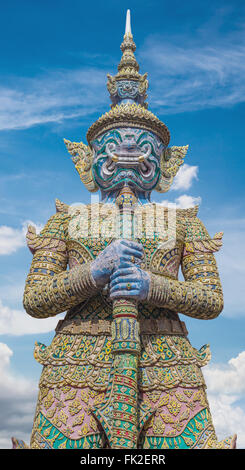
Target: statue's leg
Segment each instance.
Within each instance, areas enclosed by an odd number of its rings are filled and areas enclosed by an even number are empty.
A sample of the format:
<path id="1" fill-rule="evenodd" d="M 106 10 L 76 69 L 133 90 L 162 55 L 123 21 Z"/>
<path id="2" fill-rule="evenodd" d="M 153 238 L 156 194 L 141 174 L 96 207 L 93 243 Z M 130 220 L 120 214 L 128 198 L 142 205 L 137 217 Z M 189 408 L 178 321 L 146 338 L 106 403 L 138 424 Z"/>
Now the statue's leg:
<path id="1" fill-rule="evenodd" d="M 95 403 L 102 399 L 105 394 L 91 390 L 88 386 L 81 389 L 69 386 L 52 388 L 41 388 L 40 390 L 31 438 L 30 448 L 69 449 L 86 449 L 106 448 L 106 440 L 103 431 L 91 413 L 90 408 Z"/>
<path id="2" fill-rule="evenodd" d="M 142 397 L 146 405 L 155 411 L 151 418 L 145 424 L 140 436 L 139 445 L 140 448 L 164 449 L 191 449 L 220 448 L 234 448 L 234 444 L 235 436 L 229 438 L 218 443 L 215 432 L 204 387 L 192 388 L 179 387 L 164 391 L 153 390 L 153 391 L 144 393 Z"/>

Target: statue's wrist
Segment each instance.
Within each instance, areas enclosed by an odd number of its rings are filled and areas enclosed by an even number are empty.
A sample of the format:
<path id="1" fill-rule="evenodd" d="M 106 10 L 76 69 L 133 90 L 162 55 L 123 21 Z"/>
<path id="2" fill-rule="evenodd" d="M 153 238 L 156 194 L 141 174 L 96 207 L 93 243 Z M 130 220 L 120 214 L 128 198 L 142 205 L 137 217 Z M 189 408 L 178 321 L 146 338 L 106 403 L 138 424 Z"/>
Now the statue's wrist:
<path id="1" fill-rule="evenodd" d="M 140 300 L 147 300 L 148 298 L 149 293 L 150 289 L 151 281 L 150 272 L 142 270 L 142 296 L 141 294 L 142 299 Z"/>
<path id="2" fill-rule="evenodd" d="M 96 292 L 98 288 L 92 273 L 91 270 L 91 263 L 86 263 L 86 264 L 74 266 L 69 272 L 70 276 L 70 280 L 71 288 L 75 295 L 81 296 L 83 297 L 87 295 L 88 297 L 92 295 Z"/>
<path id="3" fill-rule="evenodd" d="M 149 289 L 147 298 L 147 302 L 155 304 L 160 306 L 167 305 L 168 301 L 169 293 L 169 287 L 168 280 L 163 276 L 154 274 L 150 272 L 148 272 L 150 279 Z"/>
<path id="4" fill-rule="evenodd" d="M 103 288 L 107 283 L 109 279 L 109 273 L 107 268 L 100 263 L 102 265 L 98 266 L 97 260 L 93 261 L 92 261 L 90 265 L 90 270 L 91 276 L 97 288 Z"/>

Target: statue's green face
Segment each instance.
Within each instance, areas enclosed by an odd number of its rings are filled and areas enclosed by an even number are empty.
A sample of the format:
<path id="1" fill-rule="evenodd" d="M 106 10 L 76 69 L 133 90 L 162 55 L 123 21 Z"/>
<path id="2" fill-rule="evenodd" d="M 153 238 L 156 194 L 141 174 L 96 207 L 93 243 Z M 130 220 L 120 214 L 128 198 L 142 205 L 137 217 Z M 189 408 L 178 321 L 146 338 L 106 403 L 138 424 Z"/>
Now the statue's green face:
<path id="1" fill-rule="evenodd" d="M 118 128 L 105 133 L 91 143 L 94 150 L 93 174 L 96 182 L 102 191 L 109 191 L 118 190 L 126 184 L 136 190 L 141 191 L 150 191 L 156 186 L 160 176 L 160 157 L 165 147 L 159 138 L 152 133 L 141 129 L 131 128 Z"/>

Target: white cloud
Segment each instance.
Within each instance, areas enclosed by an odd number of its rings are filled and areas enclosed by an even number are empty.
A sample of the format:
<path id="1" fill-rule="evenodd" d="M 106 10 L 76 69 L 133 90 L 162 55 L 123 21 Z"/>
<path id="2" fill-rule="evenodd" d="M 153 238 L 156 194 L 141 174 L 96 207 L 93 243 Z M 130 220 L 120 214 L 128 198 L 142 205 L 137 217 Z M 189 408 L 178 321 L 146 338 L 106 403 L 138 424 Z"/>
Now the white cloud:
<path id="1" fill-rule="evenodd" d="M 37 233 L 41 230 L 42 226 L 40 224 L 36 224 L 31 221 L 24 221 L 21 229 L 17 229 L 12 227 L 6 226 L 0 226 L 0 255 L 7 255 L 11 254 L 15 252 L 20 248 L 26 245 L 26 237 L 27 227 L 29 224 L 35 226 Z"/>
<path id="2" fill-rule="evenodd" d="M 188 190 L 191 186 L 194 179 L 197 179 L 198 167 L 196 166 L 191 166 L 187 164 L 183 164 L 180 168 L 177 174 L 174 179 L 173 183 L 171 187 L 172 190 Z"/>
<path id="3" fill-rule="evenodd" d="M 11 436 L 25 440 L 28 445 L 35 411 L 35 406 L 37 398 L 37 384 L 21 376 L 14 375 L 11 371 L 10 362 L 13 352 L 5 343 L 0 343 L 0 375 L 1 379 L 0 394 L 0 448 L 12 448 Z"/>
<path id="4" fill-rule="evenodd" d="M 40 319 L 34 318 L 30 316 L 23 310 L 13 309 L 3 304 L 0 299 L 0 334 L 3 335 L 5 334 L 17 336 L 28 334 L 44 333 L 52 331 L 56 328 L 58 321 L 61 317 L 62 314 L 54 317 Z"/>
<path id="5" fill-rule="evenodd" d="M 20 247 L 24 246 L 24 236 L 23 231 L 19 229 L 15 229 L 11 227 L 5 226 L 1 226 L 0 229 L 0 255 L 3 255 L 10 254 L 18 250 Z"/>
<path id="6" fill-rule="evenodd" d="M 184 209 L 196 206 L 201 204 L 201 197 L 195 197 L 188 195 L 186 195 L 184 194 L 175 199 L 176 205 L 176 207 L 183 209 Z"/>
<path id="7" fill-rule="evenodd" d="M 218 29 L 210 34 L 209 26 L 203 27 L 200 23 L 200 28 L 185 34 L 149 35 L 141 48 L 137 50 L 137 58 L 143 70 L 151 71 L 149 98 L 150 106 L 158 112 L 176 113 L 215 107 L 228 107 L 245 101 L 245 83 L 243 79 L 245 70 L 245 43 L 243 30 L 234 25 L 230 34 L 220 35 Z M 89 53 L 83 54 L 83 59 L 87 54 L 87 62 L 91 64 L 91 58 L 93 66 L 70 70 L 55 70 L 36 77 L 15 77 L 14 82 L 9 76 L 0 86 L 0 130 L 13 129 L 21 129 L 45 123 L 60 123 L 67 119 L 79 119 L 85 120 L 94 113 L 105 112 L 109 107 L 109 98 L 106 88 L 106 76 L 108 72 L 114 73 L 118 61 L 103 55 Z"/>
<path id="8" fill-rule="evenodd" d="M 0 130 L 13 129 L 21 129 L 30 127 L 39 124 L 55 122 L 59 123 L 66 119 L 79 118 L 84 117 L 98 111 L 101 105 L 108 101 L 108 95 L 106 89 L 106 72 L 100 69 L 92 68 L 76 69 L 51 72 L 41 77 L 29 78 L 15 78 L 15 81 L 7 86 L 0 85 Z"/>
<path id="9" fill-rule="evenodd" d="M 161 204 L 164 206 L 174 207 L 182 209 L 185 209 L 193 207 L 201 204 L 201 197 L 196 197 L 184 194 L 173 200 L 175 201 L 170 201 L 166 199 L 167 200 L 162 200 L 160 203 Z M 158 203 L 159 205 L 159 202 L 157 202 Z"/>
<path id="10" fill-rule="evenodd" d="M 203 370 L 207 386 L 208 398 L 211 410 L 212 417 L 218 439 L 221 440 L 236 433 L 238 435 L 237 448 L 245 448 L 245 408 L 236 402 L 244 396 L 245 351 L 242 351 L 237 357 L 232 359 L 226 364 L 215 364 L 205 367 Z M 22 439 L 28 444 L 34 416 L 35 407 L 37 396 L 37 384 L 30 380 L 20 376 L 17 376 L 11 372 L 11 358 L 14 352 L 4 343 L 0 343 L 0 375 L 1 379 L 0 396 L 0 412 L 1 416 L 0 425 L 0 448 L 11 448 L 11 436 Z"/>
<path id="11" fill-rule="evenodd" d="M 245 101 L 245 83 L 243 79 L 245 71 L 245 50 L 244 29 L 236 30 L 235 26 L 231 34 L 220 35 L 218 30 L 210 33 L 208 25 L 203 28 L 187 34 L 177 35 L 152 35 L 146 39 L 145 43 L 139 52 L 139 59 L 142 63 L 142 69 L 151 70 L 151 91 L 149 98 L 151 105 L 159 111 L 174 113 L 196 110 L 213 107 L 228 107 Z"/>
<path id="12" fill-rule="evenodd" d="M 244 399 L 245 393 L 245 351 L 242 351 L 238 356 L 229 360 L 227 364 L 215 364 L 205 367 L 203 371 L 207 386 L 207 392 L 212 416 L 217 435 L 220 440 L 231 435 L 237 434 L 237 448 L 245 448 L 245 403 Z M 243 399 L 243 406 L 240 404 Z"/>
<path id="13" fill-rule="evenodd" d="M 224 439 L 237 433 L 237 449 L 245 449 L 245 408 L 240 406 L 235 402 L 239 399 L 236 397 L 227 396 L 221 393 L 216 396 L 208 393 L 208 398 L 213 421 L 218 440 Z"/>
<path id="14" fill-rule="evenodd" d="M 242 351 L 238 356 L 229 360 L 227 365 L 223 365 L 219 366 L 215 365 L 207 367 L 205 374 L 209 382 L 209 391 L 215 393 L 221 392 L 228 395 L 241 395 L 245 394 L 245 351 Z"/>

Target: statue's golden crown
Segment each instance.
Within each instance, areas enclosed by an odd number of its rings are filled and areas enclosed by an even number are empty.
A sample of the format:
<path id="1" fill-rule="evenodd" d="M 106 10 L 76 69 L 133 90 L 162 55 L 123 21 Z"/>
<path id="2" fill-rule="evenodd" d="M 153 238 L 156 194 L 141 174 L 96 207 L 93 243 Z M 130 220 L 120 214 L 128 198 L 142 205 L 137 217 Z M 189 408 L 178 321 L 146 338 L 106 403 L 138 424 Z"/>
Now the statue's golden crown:
<path id="1" fill-rule="evenodd" d="M 111 110 L 100 117 L 89 129 L 87 133 L 87 139 L 89 143 L 102 133 L 111 129 L 121 127 L 136 127 L 148 130 L 156 134 L 163 142 L 166 146 L 169 144 L 170 134 L 166 125 L 162 122 L 151 112 L 139 104 L 133 103 L 124 103 L 126 104 L 115 105 Z"/>

